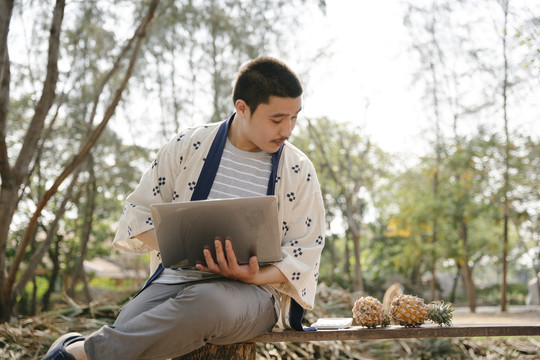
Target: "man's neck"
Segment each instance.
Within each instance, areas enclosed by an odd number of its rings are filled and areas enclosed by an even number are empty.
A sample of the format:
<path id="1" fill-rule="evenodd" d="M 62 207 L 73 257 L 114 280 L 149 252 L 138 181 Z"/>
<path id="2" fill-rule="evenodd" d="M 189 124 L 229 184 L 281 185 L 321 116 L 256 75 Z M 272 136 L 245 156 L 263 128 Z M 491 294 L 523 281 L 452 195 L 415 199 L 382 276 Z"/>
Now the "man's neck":
<path id="1" fill-rule="evenodd" d="M 238 114 L 235 114 L 233 118 L 232 123 L 230 124 L 227 136 L 228 139 L 232 145 L 241 150 L 252 152 L 257 152 L 262 150 L 256 148 L 250 147 L 250 144 L 254 146 L 251 142 L 247 141 L 247 139 L 243 131 L 242 126 L 242 120 L 238 119 Z"/>

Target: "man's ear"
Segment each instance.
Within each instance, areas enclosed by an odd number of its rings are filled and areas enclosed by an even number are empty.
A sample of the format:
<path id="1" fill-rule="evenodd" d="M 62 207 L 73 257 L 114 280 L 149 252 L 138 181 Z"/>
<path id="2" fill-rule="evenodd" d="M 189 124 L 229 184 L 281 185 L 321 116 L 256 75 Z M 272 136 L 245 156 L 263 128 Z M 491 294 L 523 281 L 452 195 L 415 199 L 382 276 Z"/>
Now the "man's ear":
<path id="1" fill-rule="evenodd" d="M 240 99 L 238 99 L 235 103 L 235 107 L 236 113 L 244 118 L 248 117 L 249 115 L 249 107 L 244 100 Z"/>

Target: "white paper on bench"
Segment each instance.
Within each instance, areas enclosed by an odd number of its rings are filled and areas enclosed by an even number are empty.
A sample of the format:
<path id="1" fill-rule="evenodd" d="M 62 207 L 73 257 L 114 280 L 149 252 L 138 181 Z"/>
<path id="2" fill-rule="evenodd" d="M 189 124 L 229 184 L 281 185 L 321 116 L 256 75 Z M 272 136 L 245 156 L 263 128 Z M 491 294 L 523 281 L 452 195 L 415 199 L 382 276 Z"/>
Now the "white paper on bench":
<path id="1" fill-rule="evenodd" d="M 351 326 L 353 321 L 353 318 L 319 318 L 316 322 L 311 325 L 311 326 L 321 330 L 328 329 L 338 329 L 347 328 Z"/>

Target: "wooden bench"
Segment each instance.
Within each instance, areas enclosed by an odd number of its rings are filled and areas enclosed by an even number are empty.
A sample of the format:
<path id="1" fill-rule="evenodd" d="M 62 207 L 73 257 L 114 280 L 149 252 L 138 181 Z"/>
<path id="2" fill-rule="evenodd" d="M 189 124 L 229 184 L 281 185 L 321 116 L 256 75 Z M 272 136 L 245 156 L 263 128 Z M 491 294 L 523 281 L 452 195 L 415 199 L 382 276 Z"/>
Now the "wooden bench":
<path id="1" fill-rule="evenodd" d="M 305 331 L 306 332 L 287 330 L 288 331 L 266 333 L 243 343 L 228 345 L 208 345 L 189 354 L 178 357 L 172 360 L 192 360 L 215 359 L 238 360 L 256 360 L 256 343 L 295 342 L 364 340 L 412 338 L 493 337 L 526 336 L 540 336 L 540 324 L 513 325 L 509 324 L 490 324 L 488 325 L 457 325 L 449 326 L 425 325 L 415 328 L 407 328 L 400 326 L 393 326 L 371 329 L 360 327 L 352 327 L 347 329 L 335 330 Z"/>

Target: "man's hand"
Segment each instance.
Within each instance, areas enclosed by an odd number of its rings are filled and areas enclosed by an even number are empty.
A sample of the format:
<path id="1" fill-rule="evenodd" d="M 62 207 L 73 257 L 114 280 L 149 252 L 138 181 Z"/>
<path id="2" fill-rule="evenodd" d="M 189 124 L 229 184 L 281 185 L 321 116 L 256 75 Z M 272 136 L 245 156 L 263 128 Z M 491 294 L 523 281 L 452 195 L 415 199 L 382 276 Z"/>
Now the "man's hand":
<path id="1" fill-rule="evenodd" d="M 227 237 L 225 240 L 225 251 L 223 248 L 221 238 L 216 237 L 215 242 L 216 256 L 217 264 L 214 260 L 209 249 L 204 249 L 203 251 L 207 266 L 200 264 L 196 264 L 197 270 L 215 273 L 231 279 L 247 283 L 255 283 L 260 270 L 257 257 L 255 256 L 250 257 L 248 264 L 239 265 L 233 249 L 231 240 Z"/>

